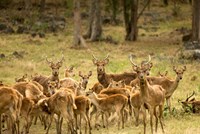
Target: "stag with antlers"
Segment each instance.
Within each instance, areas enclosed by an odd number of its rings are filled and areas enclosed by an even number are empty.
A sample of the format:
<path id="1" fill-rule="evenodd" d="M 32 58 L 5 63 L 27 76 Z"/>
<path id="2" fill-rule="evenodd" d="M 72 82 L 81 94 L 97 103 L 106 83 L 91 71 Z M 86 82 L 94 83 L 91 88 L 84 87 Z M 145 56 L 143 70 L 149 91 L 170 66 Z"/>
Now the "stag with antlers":
<path id="1" fill-rule="evenodd" d="M 181 103 L 183 108 L 185 111 L 186 112 L 200 113 L 200 101 L 197 101 L 195 98 L 189 99 L 195 95 L 195 94 L 194 90 L 193 93 L 189 96 L 187 97 L 185 101 L 183 101 L 179 100 L 177 101 Z"/>
<path id="2" fill-rule="evenodd" d="M 57 86 L 58 88 L 59 86 L 59 70 L 62 65 L 64 58 L 63 54 L 61 60 L 59 60 L 59 61 L 55 63 L 51 61 L 49 61 L 46 57 L 46 61 L 51 69 L 52 69 L 52 75 L 50 76 L 38 75 L 33 77 L 32 80 L 37 82 L 41 84 L 42 85 L 44 89 L 44 94 L 45 92 L 48 93 L 48 81 L 58 81 Z"/>
<path id="3" fill-rule="evenodd" d="M 159 85 L 150 85 L 147 79 L 146 68 L 142 67 L 144 66 L 139 67 L 138 65 L 133 62 L 132 57 L 133 56 L 130 56 L 130 60 L 133 65 L 133 68 L 136 73 L 137 71 L 137 76 L 139 80 L 140 89 L 140 93 L 143 101 L 143 105 L 141 106 L 145 106 L 149 111 L 150 115 L 150 119 L 151 133 L 153 133 L 153 117 L 154 115 L 156 119 L 156 123 L 155 130 L 157 132 L 158 123 L 158 119 L 161 125 L 162 130 L 164 133 L 164 129 L 162 120 L 164 103 L 165 94 L 165 90 Z M 144 109 L 144 107 L 142 107 L 143 115 L 143 121 L 144 129 L 144 133 L 146 133 L 146 113 Z M 159 113 L 157 113 L 157 108 L 159 108 Z M 150 55 L 149 58 L 150 60 Z"/>
<path id="4" fill-rule="evenodd" d="M 106 88 L 107 88 L 110 83 L 111 79 L 114 79 L 112 80 L 117 81 L 124 80 L 126 85 L 129 85 L 132 80 L 136 78 L 136 73 L 132 72 L 130 73 L 126 72 L 119 74 L 107 74 L 105 71 L 105 64 L 106 66 L 109 62 L 109 55 L 107 55 L 105 59 L 101 60 L 98 60 L 93 54 L 93 61 L 94 65 L 98 66 L 97 67 L 97 75 L 99 76 L 97 76 L 99 83 L 103 85 L 105 89 Z"/>

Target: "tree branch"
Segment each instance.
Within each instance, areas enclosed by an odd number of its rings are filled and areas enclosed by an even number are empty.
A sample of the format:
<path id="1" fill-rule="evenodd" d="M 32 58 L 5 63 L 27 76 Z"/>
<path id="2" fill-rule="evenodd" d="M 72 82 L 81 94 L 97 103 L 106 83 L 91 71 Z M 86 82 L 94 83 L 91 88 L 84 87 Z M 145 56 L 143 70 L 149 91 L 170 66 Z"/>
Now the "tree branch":
<path id="1" fill-rule="evenodd" d="M 146 8 L 150 3 L 150 0 L 148 0 L 146 4 L 147 5 L 144 5 L 143 9 L 141 11 L 138 15 L 137 20 L 140 18 Z"/>

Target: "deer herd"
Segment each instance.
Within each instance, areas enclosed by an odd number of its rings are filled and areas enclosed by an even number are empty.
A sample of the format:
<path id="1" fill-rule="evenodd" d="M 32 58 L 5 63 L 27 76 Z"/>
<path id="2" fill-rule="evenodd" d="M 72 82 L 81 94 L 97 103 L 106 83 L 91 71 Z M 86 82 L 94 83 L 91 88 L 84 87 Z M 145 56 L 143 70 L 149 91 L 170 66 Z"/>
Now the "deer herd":
<path id="1" fill-rule="evenodd" d="M 183 78 L 183 74 L 186 69 L 186 65 L 179 69 L 175 67 L 172 68 L 176 75 L 175 78 L 171 78 L 167 77 L 167 71 L 164 75 L 159 72 L 160 76 L 150 76 L 150 72 L 153 65 L 151 61 L 151 57 L 150 55 L 148 61 L 143 62 L 139 65 L 135 63 L 132 55 L 128 56 L 132 66 L 133 72 L 126 72 L 119 74 L 107 74 L 104 67 L 109 63 L 109 54 L 105 59 L 99 60 L 93 55 L 93 63 L 97 68 L 97 82 L 90 88 L 88 88 L 88 81 L 92 75 L 92 71 L 84 73 L 80 71 L 78 74 L 82 81 L 77 81 L 73 78 L 75 74 L 73 70 L 74 67 L 66 68 L 64 78 L 60 79 L 59 72 L 64 60 L 64 56 L 57 62 L 49 61 L 46 57 L 46 61 L 53 72 L 50 76 L 48 76 L 37 74 L 28 79 L 28 75 L 26 74 L 20 78 L 15 79 L 16 83 L 12 85 L 6 85 L 0 81 L 0 134 L 5 131 L 9 134 L 29 133 L 30 128 L 39 121 L 41 122 L 47 134 L 52 131 L 51 126 L 54 121 L 56 125 L 56 133 L 60 134 L 64 132 L 62 129 L 64 128 L 63 121 L 66 127 L 65 131 L 72 134 L 77 133 L 82 133 L 82 128 L 85 128 L 84 133 L 92 134 L 92 128 L 106 127 L 107 129 L 113 124 L 117 123 L 118 129 L 124 128 L 126 122 L 134 122 L 137 127 L 140 123 L 140 116 L 142 115 L 143 128 L 143 133 L 146 133 L 147 119 L 145 118 L 150 117 L 150 123 L 151 133 L 157 132 L 159 123 L 164 134 L 163 110 L 164 110 L 165 99 L 169 111 L 171 111 L 171 104 L 170 99 L 177 88 L 181 79 Z M 196 99 L 189 100 L 192 96 L 192 95 L 184 101 L 180 101 L 185 107 L 192 103 L 192 108 L 197 111 L 200 107 L 200 102 L 194 100 Z M 155 117 L 155 131 L 153 128 L 153 121 Z M 148 112 L 150 116 L 146 116 Z"/>

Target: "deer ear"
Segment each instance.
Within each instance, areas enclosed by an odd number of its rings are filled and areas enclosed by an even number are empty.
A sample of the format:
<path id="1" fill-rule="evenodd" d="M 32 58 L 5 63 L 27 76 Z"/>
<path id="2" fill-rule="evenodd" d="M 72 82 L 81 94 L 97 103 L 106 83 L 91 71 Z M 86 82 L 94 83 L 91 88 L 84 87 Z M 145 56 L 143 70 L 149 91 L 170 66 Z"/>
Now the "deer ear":
<path id="1" fill-rule="evenodd" d="M 89 77 L 92 76 L 92 71 L 89 71 L 88 77 L 89 75 Z"/>
<path id="2" fill-rule="evenodd" d="M 105 65 L 109 63 L 109 59 L 108 58 L 104 60 Z"/>
<path id="3" fill-rule="evenodd" d="M 132 66 L 133 71 L 138 72 L 138 66 L 134 66 L 136 65 Z"/>
<path id="4" fill-rule="evenodd" d="M 98 61 L 96 59 L 92 59 L 94 65 L 98 65 L 97 64 Z"/>
<path id="5" fill-rule="evenodd" d="M 48 86 L 51 82 L 49 79 L 47 82 Z"/>
<path id="6" fill-rule="evenodd" d="M 82 77 L 82 73 L 83 72 L 79 71 L 79 76 Z"/>
<path id="7" fill-rule="evenodd" d="M 186 66 L 184 66 L 183 69 L 183 71 L 186 71 Z"/>
<path id="8" fill-rule="evenodd" d="M 125 79 L 121 80 L 121 84 L 124 86 L 125 86 L 125 80 L 123 80 Z"/>
<path id="9" fill-rule="evenodd" d="M 149 63 L 149 67 L 152 68 L 153 67 L 153 63 L 151 63 L 153 62 Z"/>
<path id="10" fill-rule="evenodd" d="M 177 73 L 177 69 L 174 65 L 173 67 L 173 71 Z"/>
<path id="11" fill-rule="evenodd" d="M 73 71 L 74 67 L 75 66 L 70 66 L 69 70 Z"/>

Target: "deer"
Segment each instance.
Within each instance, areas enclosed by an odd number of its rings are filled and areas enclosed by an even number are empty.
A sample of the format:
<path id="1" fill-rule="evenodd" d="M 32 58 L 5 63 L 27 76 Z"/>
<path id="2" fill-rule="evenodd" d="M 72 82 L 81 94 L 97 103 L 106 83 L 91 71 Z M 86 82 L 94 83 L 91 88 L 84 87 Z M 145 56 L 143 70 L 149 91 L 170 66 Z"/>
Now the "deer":
<path id="1" fill-rule="evenodd" d="M 69 91 L 63 89 L 58 91 L 54 94 L 48 98 L 45 98 L 38 101 L 37 106 L 39 107 L 45 112 L 50 115 L 50 122 L 47 128 L 46 133 L 47 134 L 48 134 L 50 128 L 53 120 L 54 115 L 55 113 L 58 117 L 56 120 L 56 129 L 58 134 L 61 134 L 61 131 L 63 118 L 66 119 L 66 120 L 68 124 L 68 128 L 71 133 L 74 133 L 73 124 L 73 118 L 74 116 L 73 109 L 77 109 L 76 105 L 74 104 L 73 97 L 69 92 Z"/>
<path id="2" fill-rule="evenodd" d="M 92 75 L 92 71 L 89 71 L 87 75 L 85 74 L 84 76 L 81 71 L 79 71 L 79 75 L 81 78 L 82 87 L 85 89 L 87 88 L 87 86 L 89 79 Z"/>
<path id="3" fill-rule="evenodd" d="M 145 71 L 145 72 L 148 77 L 150 75 L 150 71 L 153 66 L 153 63 L 151 61 L 151 57 L 149 54 L 149 58 L 148 61 L 142 61 L 141 64 L 141 68 L 147 71 Z M 137 87 L 139 84 L 139 79 L 137 76 L 135 79 L 130 82 L 130 86 L 135 87 Z M 133 59 L 133 55 L 131 53 L 129 56 L 129 60 L 130 59 Z M 135 66 L 133 65 L 132 67 L 134 71 L 135 67 Z M 132 64 L 132 60 L 131 61 Z"/>
<path id="4" fill-rule="evenodd" d="M 165 90 L 165 95 L 167 106 L 170 112 L 171 112 L 171 101 L 170 103 L 171 97 L 176 90 L 178 86 L 180 81 L 182 80 L 184 72 L 186 71 L 186 66 L 182 66 L 184 67 L 180 69 L 177 69 L 177 67 L 173 66 L 173 70 L 176 74 L 176 75 L 175 79 L 171 79 L 167 77 L 161 77 L 147 76 L 147 79 L 151 85 L 158 84 L 156 85 L 161 85 Z"/>
<path id="5" fill-rule="evenodd" d="M 15 84 L 11 87 L 16 90 L 24 97 L 26 97 L 32 100 L 36 103 L 37 103 L 37 101 L 45 97 L 46 97 L 40 89 L 34 84 L 30 82 L 19 82 Z"/>
<path id="6" fill-rule="evenodd" d="M 9 118 L 8 124 L 7 125 L 8 129 L 8 133 L 19 133 L 19 115 L 21 107 L 22 101 L 22 96 L 15 90 L 11 87 L 4 86 L 0 87 L 0 99 L 1 97 L 0 106 L 0 117 L 3 114 L 7 115 Z M 1 134 L 1 130 L 0 128 L 0 132 Z"/>
<path id="7" fill-rule="evenodd" d="M 150 119 L 151 133 L 153 133 L 153 116 L 155 116 L 156 120 L 155 130 L 157 133 L 158 121 L 159 119 L 159 123 L 160 122 L 163 133 L 164 133 L 163 120 L 162 122 L 163 114 L 163 110 L 165 98 L 165 91 L 162 86 L 158 85 L 150 85 L 147 79 L 146 71 L 147 70 L 142 67 L 139 67 L 138 65 L 134 63 L 131 55 L 130 60 L 131 62 L 134 67 L 134 71 L 137 72 L 137 77 L 139 78 L 140 92 L 142 99 L 144 104 L 142 106 L 145 106 L 148 110 L 150 114 Z M 144 133 L 146 133 L 146 113 L 143 107 L 143 119 Z M 158 115 L 157 114 L 157 108 L 159 108 Z"/>
<path id="8" fill-rule="evenodd" d="M 161 73 L 159 70 L 158 75 L 158 76 L 163 77 L 167 77 L 168 73 L 168 71 L 165 71 L 165 73 Z"/>
<path id="9" fill-rule="evenodd" d="M 51 69 L 52 69 L 52 74 L 51 76 L 37 75 L 32 78 L 32 80 L 37 82 L 41 84 L 43 86 L 44 90 L 44 92 L 48 92 L 48 82 L 49 80 L 53 81 L 57 81 L 55 80 L 59 81 L 59 70 L 62 65 L 63 61 L 64 61 L 64 57 L 63 55 L 60 61 L 59 59 L 59 61 L 55 63 L 51 61 L 48 60 L 46 56 L 46 61 Z M 59 83 L 57 86 L 60 87 Z"/>
<path id="10" fill-rule="evenodd" d="M 178 100 L 178 102 L 182 104 L 182 107 L 185 111 L 186 112 L 200 113 L 200 101 L 195 100 L 195 98 L 189 99 L 196 94 L 195 93 L 193 90 L 193 93 L 189 96 L 187 97 L 185 101 Z"/>
<path id="11" fill-rule="evenodd" d="M 104 89 L 103 85 L 98 82 L 94 84 L 92 88 L 89 88 L 89 90 L 94 92 L 98 94 L 99 94 L 102 89 Z"/>
<path id="12" fill-rule="evenodd" d="M 23 75 L 23 76 L 19 78 L 15 78 L 15 82 L 27 82 L 28 75 L 26 74 Z"/>
<path id="13" fill-rule="evenodd" d="M 81 119 L 84 118 L 86 126 L 85 127 L 85 133 L 87 133 L 87 125 L 89 129 L 88 133 L 89 131 L 89 134 L 91 134 L 91 128 L 89 116 L 89 111 L 91 103 L 89 98 L 83 95 L 79 95 L 81 96 L 76 96 L 75 99 L 75 104 L 77 108 L 78 109 L 74 109 L 75 120 L 76 124 L 76 132 L 78 128 L 77 120 L 77 116 L 80 115 L 80 119 L 79 124 L 80 133 L 82 133 L 81 130 Z"/>
<path id="14" fill-rule="evenodd" d="M 118 121 L 118 130 L 120 127 L 120 120 L 122 123 L 122 128 L 124 128 L 124 119 L 123 115 L 124 115 L 123 113 L 124 109 L 128 102 L 128 98 L 125 96 L 121 94 L 117 94 L 111 95 L 107 97 L 101 98 L 99 98 L 95 92 L 93 92 L 87 96 L 90 98 L 91 103 L 95 105 L 98 110 L 99 111 L 105 114 L 106 117 L 107 127 L 108 130 L 108 121 L 109 113 L 114 111 L 115 112 L 117 113 Z"/>
<path id="15" fill-rule="evenodd" d="M 68 68 L 67 66 L 65 69 L 64 77 L 66 78 L 73 77 L 75 76 L 75 74 L 73 68 L 74 70 L 74 66 L 72 66 Z"/>
<path id="16" fill-rule="evenodd" d="M 128 91 L 123 89 L 124 88 L 126 89 L 127 87 L 124 82 L 125 81 L 119 81 L 117 82 L 112 80 L 111 84 L 110 82 L 109 88 L 114 88 L 119 88 L 119 89 L 113 92 L 113 89 L 111 89 L 111 91 L 110 92 L 108 88 L 108 91 L 105 90 L 105 89 L 100 92 L 101 94 L 105 92 L 105 94 L 112 93 L 121 93 L 127 96 L 129 100 L 129 108 L 130 112 L 129 110 L 130 115 L 132 115 L 132 110 L 133 110 L 135 118 L 136 122 L 135 120 L 135 125 L 138 126 L 139 124 L 139 114 L 141 107 L 143 103 L 140 92 L 138 87 L 136 88 L 137 87 L 133 87 L 130 89 L 129 85 L 128 88 L 129 90 Z M 120 89 L 122 88 L 123 90 Z"/>
<path id="17" fill-rule="evenodd" d="M 135 72 L 131 72 L 131 73 L 126 72 L 119 74 L 107 74 L 105 71 L 105 67 L 109 62 L 109 55 L 105 56 L 107 57 L 102 60 L 99 60 L 93 55 L 92 54 L 93 58 L 93 64 L 97 66 L 97 76 L 98 74 L 97 78 L 100 84 L 101 84 L 105 87 L 103 88 L 107 88 L 110 82 L 111 78 L 116 81 L 124 80 L 126 85 L 129 85 L 132 80 L 136 78 L 136 74 Z"/>
<path id="18" fill-rule="evenodd" d="M 24 97 L 22 100 L 21 113 L 20 111 L 21 117 L 23 117 L 25 121 L 24 122 L 24 126 L 23 124 L 22 131 L 20 132 L 25 133 L 29 133 L 29 131 L 31 124 L 31 113 L 33 108 L 35 104 L 36 103 L 32 100 L 28 98 Z"/>
<path id="19" fill-rule="evenodd" d="M 75 76 L 74 70 L 73 72 L 74 67 L 73 66 L 69 68 L 66 68 L 65 71 L 65 78 L 61 79 L 60 82 L 60 87 L 62 87 L 66 88 L 74 86 L 75 84 L 78 85 L 78 81 L 74 80 L 76 79 L 71 78 Z"/>

